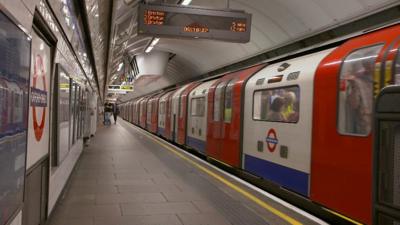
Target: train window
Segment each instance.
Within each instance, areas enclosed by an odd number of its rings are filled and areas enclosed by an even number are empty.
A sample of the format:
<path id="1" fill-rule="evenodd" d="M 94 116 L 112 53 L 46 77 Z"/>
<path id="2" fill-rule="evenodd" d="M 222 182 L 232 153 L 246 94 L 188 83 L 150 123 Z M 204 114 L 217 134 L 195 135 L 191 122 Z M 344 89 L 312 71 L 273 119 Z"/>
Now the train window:
<path id="1" fill-rule="evenodd" d="M 297 86 L 289 86 L 287 87 L 283 87 L 271 89 L 260 90 L 255 92 L 253 99 L 253 120 L 260 120 L 274 122 L 297 123 L 299 119 L 300 97 L 300 88 Z"/>
<path id="2" fill-rule="evenodd" d="M 145 116 L 146 110 L 145 105 L 145 101 L 144 100 L 140 103 L 141 107 L 140 105 L 141 109 L 141 113 L 140 115 L 141 117 Z"/>
<path id="3" fill-rule="evenodd" d="M 149 101 L 147 104 L 147 113 L 146 117 L 147 123 L 150 123 L 151 121 L 152 105 Z"/>
<path id="4" fill-rule="evenodd" d="M 153 114 L 157 113 L 157 101 L 155 100 L 153 100 L 152 107 L 152 113 L 155 113 Z"/>
<path id="5" fill-rule="evenodd" d="M 215 90 L 214 99 L 214 107 L 213 120 L 216 121 L 221 121 L 222 119 L 222 109 L 223 105 L 222 104 L 224 100 L 222 99 L 224 98 L 223 94 L 226 86 L 226 82 L 222 82 L 218 84 Z"/>
<path id="6" fill-rule="evenodd" d="M 394 68 L 394 82 L 396 85 L 400 85 L 400 49 L 398 49 L 396 58 Z"/>
<path id="7" fill-rule="evenodd" d="M 233 93 L 233 87 L 236 81 L 237 80 L 231 80 L 228 84 L 225 91 L 224 106 L 224 122 L 226 123 L 230 123 L 232 118 L 232 111 Z"/>
<path id="8" fill-rule="evenodd" d="M 340 73 L 340 86 L 338 98 L 338 132 L 342 134 L 361 136 L 365 136 L 369 134 L 371 130 L 372 121 L 373 97 L 373 78 L 375 67 L 375 62 L 379 52 L 383 45 L 376 45 L 370 47 L 359 49 L 349 54 L 344 61 Z"/>
<path id="9" fill-rule="evenodd" d="M 191 101 L 191 115 L 194 116 L 203 117 L 205 112 L 205 97 L 201 97 L 197 98 L 193 98 Z"/>
<path id="10" fill-rule="evenodd" d="M 159 108 L 160 112 L 160 115 L 164 115 L 165 113 L 165 102 L 161 102 L 160 105 L 160 110 Z"/>
<path id="11" fill-rule="evenodd" d="M 181 96 L 180 95 L 178 104 L 179 110 L 179 118 L 183 118 L 184 116 L 184 110 L 183 101 L 183 97 Z"/>

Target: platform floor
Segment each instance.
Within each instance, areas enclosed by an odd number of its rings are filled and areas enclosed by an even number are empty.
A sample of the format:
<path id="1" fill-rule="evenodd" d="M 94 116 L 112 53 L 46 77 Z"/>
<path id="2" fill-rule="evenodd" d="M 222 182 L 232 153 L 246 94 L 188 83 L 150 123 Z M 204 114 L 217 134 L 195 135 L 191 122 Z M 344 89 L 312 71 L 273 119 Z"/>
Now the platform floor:
<path id="1" fill-rule="evenodd" d="M 175 152 L 162 141 L 158 140 L 125 121 L 120 120 L 117 124 L 101 128 L 85 149 L 76 167 L 66 188 L 65 194 L 61 197 L 48 224 L 53 225 L 178 225 L 255 225 L 268 224 L 272 225 L 287 224 L 317 224 L 317 222 L 272 200 L 210 166 L 178 150 Z"/>

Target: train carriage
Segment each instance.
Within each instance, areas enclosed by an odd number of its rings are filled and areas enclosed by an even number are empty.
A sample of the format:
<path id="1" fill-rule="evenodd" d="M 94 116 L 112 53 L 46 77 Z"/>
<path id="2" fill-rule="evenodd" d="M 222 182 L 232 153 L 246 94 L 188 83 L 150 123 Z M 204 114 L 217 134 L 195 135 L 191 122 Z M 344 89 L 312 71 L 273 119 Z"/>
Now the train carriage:
<path id="1" fill-rule="evenodd" d="M 157 134 L 165 138 L 169 139 L 171 131 L 171 115 L 170 117 L 171 111 L 171 106 L 170 108 L 171 102 L 171 97 L 174 91 L 170 91 L 165 93 L 160 97 L 159 103 L 158 118 L 158 127 Z"/>
<path id="2" fill-rule="evenodd" d="M 334 210 L 366 223 L 371 223 L 371 210 L 372 154 L 373 142 L 372 125 L 373 100 L 383 87 L 395 83 L 394 62 L 394 55 L 398 55 L 400 35 L 400 25 L 396 25 L 351 39 L 336 49 L 323 60 L 316 71 L 315 80 L 312 136 L 313 135 L 312 149 L 311 182 L 311 199 Z"/>
<path id="3" fill-rule="evenodd" d="M 148 112 L 147 126 L 147 130 L 155 134 L 157 133 L 158 127 L 158 119 L 159 103 L 159 99 L 162 95 L 164 93 L 160 93 L 152 96 L 149 100 L 147 104 L 148 106 Z M 149 109 L 150 106 L 150 111 Z"/>
<path id="4" fill-rule="evenodd" d="M 197 86 L 198 82 L 193 82 L 183 86 L 175 91 L 172 96 L 171 101 L 172 102 L 171 107 L 171 130 L 172 136 L 171 140 L 178 144 L 183 145 L 185 144 L 186 135 L 187 113 L 187 95 L 193 88 Z"/>
<path id="5" fill-rule="evenodd" d="M 130 122 L 128 121 L 130 121 L 130 116 L 131 112 L 130 107 L 131 102 L 127 102 L 125 105 L 125 112 L 126 110 L 125 115 L 126 121 Z"/>
<path id="6" fill-rule="evenodd" d="M 187 124 L 186 145 L 202 153 L 202 154 L 206 154 L 207 123 L 208 93 L 210 87 L 216 82 L 215 78 L 214 80 L 204 82 L 199 85 L 190 92 L 188 96 L 188 103 Z"/>
<path id="7" fill-rule="evenodd" d="M 179 108 L 177 128 L 177 139 L 176 143 L 180 144 L 181 145 L 185 145 L 187 141 L 186 139 L 187 137 L 187 127 L 188 117 L 187 119 L 189 109 L 188 104 L 189 93 L 201 83 L 197 82 L 191 82 L 186 89 L 184 89 L 180 96 L 179 101 Z"/>
<path id="8" fill-rule="evenodd" d="M 372 118 L 372 111 L 374 97 L 382 87 L 396 82 L 393 63 L 387 60 L 396 60 L 393 52 L 397 52 L 400 33 L 400 26 L 397 25 L 354 38 L 334 49 L 326 50 L 268 66 L 250 79 L 246 85 L 244 113 L 243 147 L 243 169 L 290 190 L 298 193 L 328 208 L 365 223 L 371 223 L 371 208 Z"/>
<path id="9" fill-rule="evenodd" d="M 119 105 L 120 111 L 120 116 L 124 119 L 126 119 L 125 114 L 125 109 L 126 103 L 121 104 Z"/>
<path id="10" fill-rule="evenodd" d="M 177 143 L 178 125 L 178 117 L 180 117 L 179 112 L 181 111 L 180 100 L 181 93 L 187 88 L 188 88 L 189 84 L 187 84 L 179 88 L 172 94 L 171 101 L 171 122 L 172 126 L 170 127 L 171 129 L 171 141 Z"/>
<path id="11" fill-rule="evenodd" d="M 146 96 L 139 100 L 140 110 L 139 121 L 138 125 L 143 128 L 146 129 L 147 113 L 147 103 L 150 96 Z"/>
<path id="12" fill-rule="evenodd" d="M 129 123 L 131 120 L 131 107 L 130 109 L 131 102 L 127 102 L 126 105 L 126 119 Z"/>
<path id="13" fill-rule="evenodd" d="M 321 52 L 270 65 L 260 71 L 247 82 L 245 93 L 243 143 L 242 147 L 243 155 L 243 169 L 305 196 L 309 196 L 310 189 L 309 185 L 311 160 L 311 141 L 312 113 L 313 85 L 314 75 L 318 65 L 325 56 L 333 50 L 327 50 Z"/>
<path id="14" fill-rule="evenodd" d="M 139 125 L 140 113 L 141 113 L 140 108 L 140 102 L 142 98 L 138 98 L 140 99 L 135 99 L 133 102 L 134 106 L 133 119 L 133 124 L 138 125 Z"/>
<path id="15" fill-rule="evenodd" d="M 128 115 L 129 117 L 129 122 L 132 123 L 133 123 L 134 117 L 134 102 L 132 101 L 130 101 L 128 105 L 129 111 Z"/>
<path id="16" fill-rule="evenodd" d="M 244 86 L 248 78 L 265 66 L 265 64 L 259 65 L 227 74 L 218 79 L 210 88 L 208 93 L 207 128 L 207 132 L 206 151 L 207 155 L 213 158 L 235 167 L 241 167 L 241 162 L 240 143 L 241 137 L 240 132 L 242 128 L 242 121 L 241 121 L 243 109 L 242 104 L 243 104 L 242 97 Z"/>

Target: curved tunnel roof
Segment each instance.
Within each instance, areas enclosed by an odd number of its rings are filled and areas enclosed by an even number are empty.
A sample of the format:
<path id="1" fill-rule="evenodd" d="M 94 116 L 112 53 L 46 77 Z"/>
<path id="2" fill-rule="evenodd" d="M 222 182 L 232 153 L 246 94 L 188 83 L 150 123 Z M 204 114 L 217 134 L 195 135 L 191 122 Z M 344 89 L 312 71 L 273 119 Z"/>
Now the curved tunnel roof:
<path id="1" fill-rule="evenodd" d="M 119 98 L 123 101 L 169 86 L 191 79 L 211 71 L 256 55 L 294 42 L 334 28 L 338 26 L 367 16 L 398 4 L 398 0 L 317 0 L 304 0 L 300 1 L 294 0 L 229 0 L 229 9 L 244 10 L 252 15 L 251 40 L 247 44 L 231 43 L 212 40 L 162 38 L 152 51 L 162 51 L 174 54 L 168 61 L 165 73 L 156 82 L 150 83 L 143 87 L 136 85 L 134 92 Z M 136 0 L 115 0 L 112 12 L 112 20 L 108 59 L 108 68 L 107 75 L 99 78 L 101 87 L 104 82 L 108 83 L 115 74 L 119 74 L 118 67 L 125 53 L 131 56 L 144 54 L 145 49 L 151 41 L 152 37 L 139 36 L 136 32 L 137 20 L 137 8 L 140 1 Z M 212 8 L 227 8 L 227 0 L 192 0 L 191 5 L 204 6 Z M 173 5 L 180 2 L 176 0 L 162 1 Z M 146 1 L 150 2 L 161 2 L 159 1 Z"/>

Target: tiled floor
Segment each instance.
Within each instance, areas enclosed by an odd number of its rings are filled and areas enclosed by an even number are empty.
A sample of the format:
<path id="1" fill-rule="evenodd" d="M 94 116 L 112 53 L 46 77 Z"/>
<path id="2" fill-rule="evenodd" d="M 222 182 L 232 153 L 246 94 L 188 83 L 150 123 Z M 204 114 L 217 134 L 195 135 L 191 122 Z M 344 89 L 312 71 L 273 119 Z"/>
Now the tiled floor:
<path id="1" fill-rule="evenodd" d="M 189 164 L 146 136 L 142 132 L 123 120 L 116 125 L 100 129 L 90 144 L 84 151 L 72 175 L 64 196 L 62 197 L 50 219 L 50 225 L 175 225 L 229 225 L 288 224 L 284 220 L 261 207 L 239 194 L 235 191 Z M 312 222 L 282 206 L 267 199 L 262 199 L 277 209 L 289 215 L 304 224 L 313 224 Z"/>

